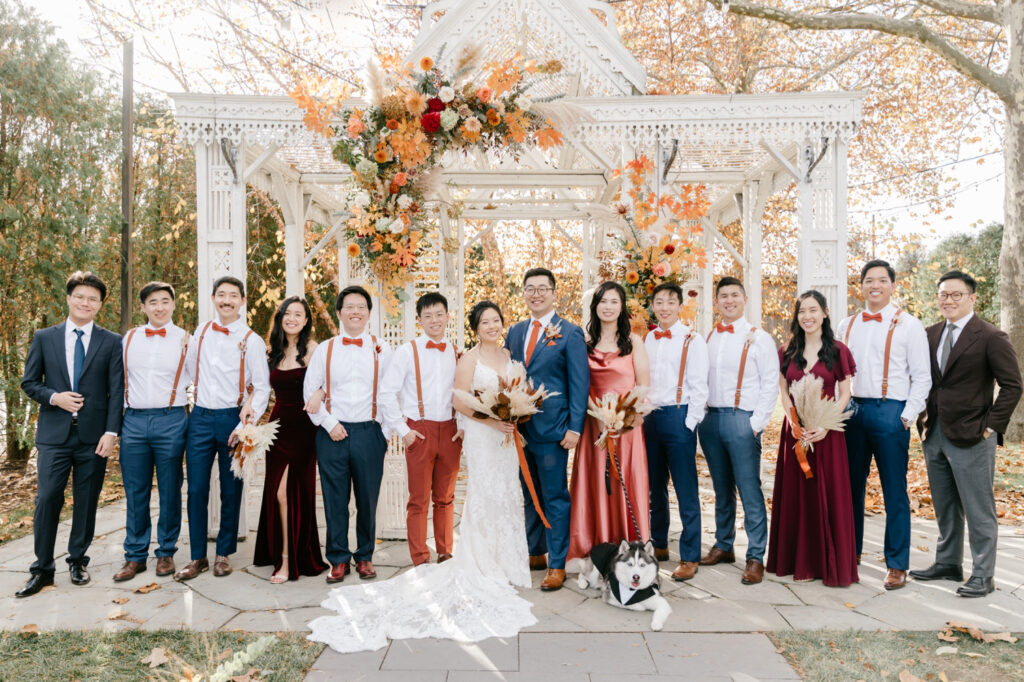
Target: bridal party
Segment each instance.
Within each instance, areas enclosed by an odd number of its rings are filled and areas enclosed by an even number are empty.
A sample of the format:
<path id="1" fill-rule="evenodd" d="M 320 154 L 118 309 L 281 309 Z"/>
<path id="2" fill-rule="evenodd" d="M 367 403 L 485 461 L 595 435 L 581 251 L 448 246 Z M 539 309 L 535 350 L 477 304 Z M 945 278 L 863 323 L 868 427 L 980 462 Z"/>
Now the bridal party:
<path id="1" fill-rule="evenodd" d="M 74 272 L 66 282 L 67 318 L 32 336 L 20 387 L 40 406 L 36 432 L 39 480 L 34 515 L 34 557 L 21 599 L 55 584 L 57 529 L 68 483 L 74 507 L 67 547 L 68 583 L 87 585 L 97 506 L 109 457 L 119 457 L 127 504 L 123 562 L 112 580 L 126 582 L 147 571 L 186 582 L 205 572 L 228 578 L 234 568 L 244 484 L 231 467 L 244 431 L 268 414 L 278 431 L 267 451 L 254 564 L 273 567 L 272 586 L 315 575 L 341 587 L 328 600 L 339 613 L 384 617 L 371 637 L 450 636 L 421 603 L 456 579 L 456 628 L 526 627 L 532 617 L 515 593 L 541 571 L 540 590 L 555 592 L 599 545 L 644 544 L 675 582 L 691 581 L 703 567 L 741 561 L 741 584 L 755 587 L 767 573 L 841 588 L 857 582 L 864 551 L 865 489 L 872 462 L 879 473 L 884 505 L 884 589 L 899 590 L 910 580 L 955 580 L 961 598 L 984 597 L 993 591 L 998 532 L 993 487 L 995 452 L 1022 392 L 1021 372 L 1008 336 L 974 311 L 978 282 L 961 271 L 946 272 L 936 281 L 935 296 L 944 321 L 928 327 L 894 301 L 896 272 L 886 261 L 872 260 L 859 271 L 864 307 L 852 315 L 830 310 L 824 295 L 811 289 L 797 296 L 783 343 L 748 321 L 744 281 L 722 276 L 710 292 L 718 322 L 701 334 L 683 319 L 684 291 L 664 281 L 642 303 L 653 323 L 643 336 L 633 332 L 626 289 L 610 280 L 593 289 L 578 327 L 556 311 L 557 278 L 542 266 L 524 272 L 521 292 L 530 317 L 515 322 L 490 300 L 469 305 L 470 347 L 460 349 L 447 332 L 453 322 L 448 300 L 436 290 L 420 296 L 414 308 L 420 335 L 395 347 L 369 330 L 375 299 L 363 286 L 347 286 L 336 295 L 337 337 L 314 339 L 311 309 L 301 296 L 282 300 L 269 330 L 253 330 L 245 323 L 246 285 L 232 276 L 220 277 L 209 288 L 215 316 L 190 331 L 175 325 L 175 287 L 151 281 L 138 294 L 145 323 L 121 337 L 95 323 L 108 287 L 94 272 Z M 367 592 L 351 585 L 373 580 L 377 506 L 389 442 L 403 445 L 408 472 L 407 545 L 419 586 L 400 575 Z M 939 531 L 938 545 L 930 564 L 912 568 L 907 474 L 912 428 L 920 434 Z M 473 409 L 467 396 L 505 395 L 521 370 L 529 386 L 547 391 L 528 417 L 502 418 Z M 312 637 L 343 650 L 359 650 L 372 635 L 350 632 L 341 616 L 316 619 Z M 763 494 L 762 451 L 764 429 L 778 409 L 784 415 L 770 504 Z M 594 400 L 635 393 L 636 425 L 608 424 L 593 409 Z M 712 529 L 702 529 L 698 452 L 706 463 L 714 493 Z M 457 537 L 453 523 L 459 467 L 469 470 L 466 499 Z M 215 542 L 208 544 L 210 495 L 215 466 L 219 496 Z M 327 530 L 321 545 L 315 501 L 318 473 Z M 742 507 L 746 554 L 735 552 L 738 507 Z M 682 527 L 677 543 L 669 543 L 673 513 Z M 184 508 L 189 552 L 179 554 Z M 971 556 L 971 573 L 964 573 L 965 541 Z M 150 513 L 154 482 L 159 511 Z"/>

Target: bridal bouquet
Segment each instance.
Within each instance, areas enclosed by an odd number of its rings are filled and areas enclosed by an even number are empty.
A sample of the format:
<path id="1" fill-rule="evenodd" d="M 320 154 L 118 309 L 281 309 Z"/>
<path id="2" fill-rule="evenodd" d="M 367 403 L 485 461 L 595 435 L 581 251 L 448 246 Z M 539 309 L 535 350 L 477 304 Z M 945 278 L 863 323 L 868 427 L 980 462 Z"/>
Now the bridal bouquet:
<path id="1" fill-rule="evenodd" d="M 247 421 L 239 431 L 239 441 L 234 449 L 231 464 L 231 471 L 237 479 L 250 480 L 255 473 L 256 462 L 264 457 L 269 448 L 275 440 L 279 425 L 276 420 L 260 425 L 255 425 Z"/>
<path id="2" fill-rule="evenodd" d="M 610 495 L 609 470 L 618 482 L 622 480 L 620 469 L 615 453 L 615 438 L 641 425 L 642 417 L 653 410 L 653 406 L 643 400 L 649 391 L 649 387 L 636 386 L 627 393 L 619 394 L 613 392 L 607 393 L 597 400 L 590 398 L 588 402 L 588 413 L 602 424 L 603 428 L 594 445 L 606 449 L 609 466 L 606 467 L 606 489 Z"/>
<path id="3" fill-rule="evenodd" d="M 470 392 L 455 388 L 454 394 L 470 409 L 474 411 L 474 418 L 483 419 L 493 418 L 506 423 L 519 424 L 527 421 L 535 414 L 541 411 L 544 400 L 560 394 L 547 390 L 541 383 L 537 388 L 527 376 L 525 367 L 521 362 L 511 362 L 507 378 L 498 377 L 499 385 L 497 389 L 474 390 Z M 514 444 L 517 450 L 522 474 L 532 498 L 535 508 L 546 527 L 551 528 L 541 509 L 523 449 L 524 442 L 521 435 L 516 431 L 506 436 L 505 445 Z"/>
<path id="4" fill-rule="evenodd" d="M 812 374 L 807 374 L 789 387 L 792 403 L 790 418 L 792 432 L 796 442 L 795 449 L 800 466 L 806 478 L 812 478 L 813 474 L 805 454 L 813 449 L 814 444 L 803 441 L 803 435 L 806 430 L 823 429 L 841 432 L 845 430 L 845 423 L 849 415 L 840 406 L 836 400 L 825 395 L 821 378 Z"/>

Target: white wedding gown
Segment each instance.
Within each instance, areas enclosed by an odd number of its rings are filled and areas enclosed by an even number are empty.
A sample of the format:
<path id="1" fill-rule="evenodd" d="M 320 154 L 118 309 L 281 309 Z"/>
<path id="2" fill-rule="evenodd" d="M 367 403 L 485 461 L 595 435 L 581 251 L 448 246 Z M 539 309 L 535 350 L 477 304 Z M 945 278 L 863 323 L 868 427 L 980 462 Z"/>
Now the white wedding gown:
<path id="1" fill-rule="evenodd" d="M 441 564 L 423 564 L 385 581 L 334 588 L 321 606 L 338 612 L 337 616 L 324 616 L 311 621 L 309 640 L 321 642 L 342 653 L 383 648 L 389 639 L 432 638 L 477 641 L 493 637 L 508 637 L 537 622 L 531 612 L 532 604 L 518 595 L 514 586 L 531 587 L 517 451 L 512 445 L 503 444 L 504 436 L 495 430 L 471 420 L 466 420 L 462 454 L 468 471 L 465 501 L 458 540 L 451 560 Z M 473 389 L 498 388 L 498 374 L 479 361 L 474 371 Z"/>

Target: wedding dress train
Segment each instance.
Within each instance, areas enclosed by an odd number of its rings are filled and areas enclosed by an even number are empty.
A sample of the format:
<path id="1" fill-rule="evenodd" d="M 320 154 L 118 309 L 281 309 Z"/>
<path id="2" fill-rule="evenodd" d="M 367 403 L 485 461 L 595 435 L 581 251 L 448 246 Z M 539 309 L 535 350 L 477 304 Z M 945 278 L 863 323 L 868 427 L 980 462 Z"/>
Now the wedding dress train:
<path id="1" fill-rule="evenodd" d="M 321 642 L 342 653 L 383 648 L 389 640 L 430 637 L 475 642 L 492 637 L 508 637 L 537 622 L 531 612 L 532 604 L 518 595 L 515 587 L 531 587 L 518 461 L 514 446 L 504 444 L 504 434 L 472 420 L 466 420 L 463 454 L 468 476 L 460 532 L 452 559 L 442 564 L 422 564 L 386 581 L 334 588 L 321 606 L 337 611 L 338 615 L 319 617 L 311 622 L 309 640 Z M 474 371 L 473 389 L 498 388 L 498 373 L 479 361 Z"/>

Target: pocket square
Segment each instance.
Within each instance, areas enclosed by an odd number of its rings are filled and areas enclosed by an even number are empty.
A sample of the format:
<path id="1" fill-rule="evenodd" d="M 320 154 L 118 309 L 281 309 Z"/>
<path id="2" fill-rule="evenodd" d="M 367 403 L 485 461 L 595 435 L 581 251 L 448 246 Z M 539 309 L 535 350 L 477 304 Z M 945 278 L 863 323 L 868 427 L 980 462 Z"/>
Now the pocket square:
<path id="1" fill-rule="evenodd" d="M 547 342 L 546 346 L 555 346 L 556 344 L 554 340 L 552 340 Z"/>

